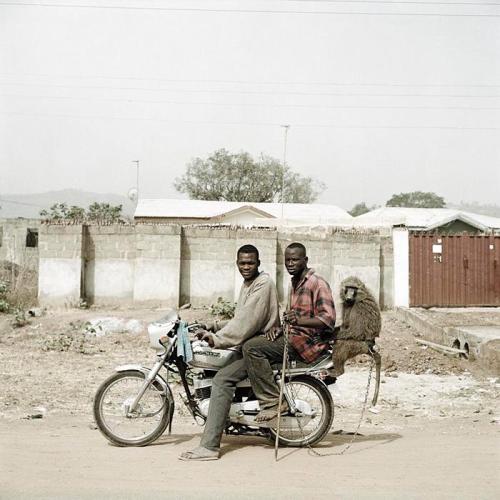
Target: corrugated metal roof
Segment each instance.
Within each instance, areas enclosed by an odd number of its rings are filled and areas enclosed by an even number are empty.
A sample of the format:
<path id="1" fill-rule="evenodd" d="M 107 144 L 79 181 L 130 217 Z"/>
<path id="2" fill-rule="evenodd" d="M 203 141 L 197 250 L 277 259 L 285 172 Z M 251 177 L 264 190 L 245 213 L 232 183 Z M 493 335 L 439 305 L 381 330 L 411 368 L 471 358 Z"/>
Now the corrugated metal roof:
<path id="1" fill-rule="evenodd" d="M 485 215 L 462 211 L 456 209 L 436 208 L 417 208 L 395 207 L 382 207 L 357 217 L 354 220 L 356 226 L 364 225 L 371 226 L 375 225 L 388 226 L 403 225 L 413 228 L 432 229 L 457 219 L 465 222 L 481 229 L 487 228 L 496 229 L 500 229 L 500 218 L 491 217 Z"/>
<path id="2" fill-rule="evenodd" d="M 270 217 L 282 218 L 282 204 L 278 203 L 227 202 L 223 201 L 190 200 L 168 199 L 139 199 L 135 212 L 134 217 L 179 218 L 199 218 L 208 219 L 228 213 L 243 207 L 254 207 Z M 334 205 L 322 204 L 296 204 L 284 203 L 283 208 L 283 215 L 285 219 L 333 219 L 352 220 L 353 218 L 343 209 Z"/>

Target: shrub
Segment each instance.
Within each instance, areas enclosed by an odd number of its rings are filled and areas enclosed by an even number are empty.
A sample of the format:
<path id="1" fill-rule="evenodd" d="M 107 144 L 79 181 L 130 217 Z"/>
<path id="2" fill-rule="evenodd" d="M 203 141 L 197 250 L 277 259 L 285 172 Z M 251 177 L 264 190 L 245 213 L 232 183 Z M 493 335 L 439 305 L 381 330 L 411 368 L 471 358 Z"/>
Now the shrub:
<path id="1" fill-rule="evenodd" d="M 10 309 L 10 305 L 7 299 L 7 295 L 9 287 L 9 283 L 5 280 L 1 280 L 0 278 L 0 312 L 4 313 L 8 313 Z"/>
<path id="2" fill-rule="evenodd" d="M 54 334 L 42 339 L 40 344 L 43 351 L 51 351 L 66 352 L 70 351 L 82 354 L 94 354 L 102 351 L 97 344 L 97 340 L 91 335 L 92 329 L 89 322 L 76 321 L 69 323 L 69 331 Z"/>
<path id="3" fill-rule="evenodd" d="M 30 320 L 28 319 L 24 310 L 19 308 L 15 308 L 13 312 L 14 314 L 14 318 L 12 324 L 16 327 L 22 327 L 30 323 Z"/>
<path id="4" fill-rule="evenodd" d="M 216 302 L 210 306 L 210 313 L 214 316 L 218 316 L 222 319 L 230 319 L 234 317 L 235 307 L 236 307 L 236 303 L 231 302 L 221 297 L 218 297 Z"/>

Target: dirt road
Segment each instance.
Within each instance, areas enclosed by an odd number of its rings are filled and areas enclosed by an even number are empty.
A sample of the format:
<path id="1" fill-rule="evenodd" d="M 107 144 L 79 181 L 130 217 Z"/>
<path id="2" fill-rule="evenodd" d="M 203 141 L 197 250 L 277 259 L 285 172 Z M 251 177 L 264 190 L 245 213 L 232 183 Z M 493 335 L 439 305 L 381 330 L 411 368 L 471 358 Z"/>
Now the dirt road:
<path id="1" fill-rule="evenodd" d="M 197 446 L 200 429 L 184 418 L 186 410 L 178 400 L 173 434 L 146 448 L 119 448 L 109 445 L 94 427 L 90 410 L 93 396 L 99 384 L 117 365 L 133 362 L 151 365 L 154 358 L 144 331 L 145 322 L 160 316 L 160 312 L 152 310 L 71 311 L 48 313 L 22 328 L 11 328 L 9 317 L 0 315 L 0 498 L 121 499 L 154 498 L 183 499 L 204 498 L 294 498 L 441 498 L 488 499 L 498 498 L 500 461 L 500 382 L 466 360 L 447 357 L 415 344 L 417 333 L 390 313 L 384 313 L 384 327 L 379 342 L 383 360 L 383 373 L 378 406 L 366 412 L 360 437 L 344 455 L 337 455 L 352 437 L 334 432 L 356 430 L 366 386 L 369 361 L 361 357 L 350 363 L 345 374 L 331 387 L 335 403 L 335 420 L 330 434 L 316 449 L 322 453 L 337 454 L 319 458 L 306 449 L 281 451 L 281 460 L 275 464 L 272 448 L 264 439 L 226 436 L 223 441 L 223 457 L 217 462 L 187 463 L 177 460 L 179 453 Z M 105 317 L 112 326 L 123 320 L 134 322 L 102 336 L 99 328 L 89 322 Z M 187 320 L 201 316 L 204 311 L 184 311 Z M 44 418 L 29 420 L 24 418 L 41 413 Z"/>
<path id="2" fill-rule="evenodd" d="M 281 449 L 279 462 L 275 464 L 272 447 L 262 438 L 226 437 L 223 441 L 223 456 L 218 462 L 188 463 L 177 460 L 179 453 L 196 445 L 198 428 L 184 422 L 176 426 L 172 435 L 163 437 L 154 445 L 143 448 L 120 448 L 109 445 L 97 431 L 89 428 L 88 420 L 77 417 L 60 417 L 51 419 L 0 422 L 1 462 L 0 497 L 6 499 L 31 498 L 102 498 L 119 499 L 156 498 L 182 499 L 297 498 L 439 498 L 488 499 L 498 498 L 500 461 L 498 431 L 485 419 L 472 425 L 466 419 L 428 423 L 422 428 L 411 428 L 395 432 L 362 428 L 363 434 L 343 456 L 315 457 L 306 449 Z M 316 449 L 322 453 L 339 453 L 351 436 L 331 434 Z"/>

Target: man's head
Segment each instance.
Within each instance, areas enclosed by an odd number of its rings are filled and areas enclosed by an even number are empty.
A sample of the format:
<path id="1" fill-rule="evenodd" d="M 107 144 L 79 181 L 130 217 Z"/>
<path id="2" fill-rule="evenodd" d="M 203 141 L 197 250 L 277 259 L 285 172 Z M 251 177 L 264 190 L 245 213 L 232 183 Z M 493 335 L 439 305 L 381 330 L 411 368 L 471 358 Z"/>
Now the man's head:
<path id="1" fill-rule="evenodd" d="M 305 246 L 300 243 L 292 243 L 286 248 L 285 253 L 285 264 L 286 268 L 290 275 L 294 277 L 300 277 L 307 268 L 308 258 L 306 254 L 306 250 Z"/>
<path id="2" fill-rule="evenodd" d="M 253 281 L 257 277 L 259 273 L 258 269 L 260 265 L 259 254 L 258 250 L 255 246 L 251 245 L 244 245 L 238 249 L 237 255 L 237 259 L 236 263 L 239 271 L 245 281 Z"/>

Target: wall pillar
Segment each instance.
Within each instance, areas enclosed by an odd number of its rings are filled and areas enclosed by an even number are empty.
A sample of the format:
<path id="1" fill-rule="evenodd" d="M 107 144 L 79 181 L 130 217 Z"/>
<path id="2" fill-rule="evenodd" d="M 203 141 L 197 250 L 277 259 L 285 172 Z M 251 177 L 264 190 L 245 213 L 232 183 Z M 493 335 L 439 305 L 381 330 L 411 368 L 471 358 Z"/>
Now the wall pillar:
<path id="1" fill-rule="evenodd" d="M 395 307 L 409 307 L 410 303 L 409 294 L 409 234 L 407 228 L 393 228 L 393 235 L 394 273 L 394 292 L 393 294 Z"/>
<path id="2" fill-rule="evenodd" d="M 179 306 L 180 296 L 180 274 L 181 264 L 180 260 L 181 250 L 181 227 L 177 225 L 159 225 L 139 224 L 135 226 L 136 238 L 136 251 L 133 296 L 134 302 L 153 303 L 175 307 Z"/>
<path id="3" fill-rule="evenodd" d="M 38 296 L 41 304 L 72 306 L 78 305 L 81 297 L 82 287 L 83 237 L 83 229 L 81 225 L 41 225 L 39 236 L 39 281 Z"/>

